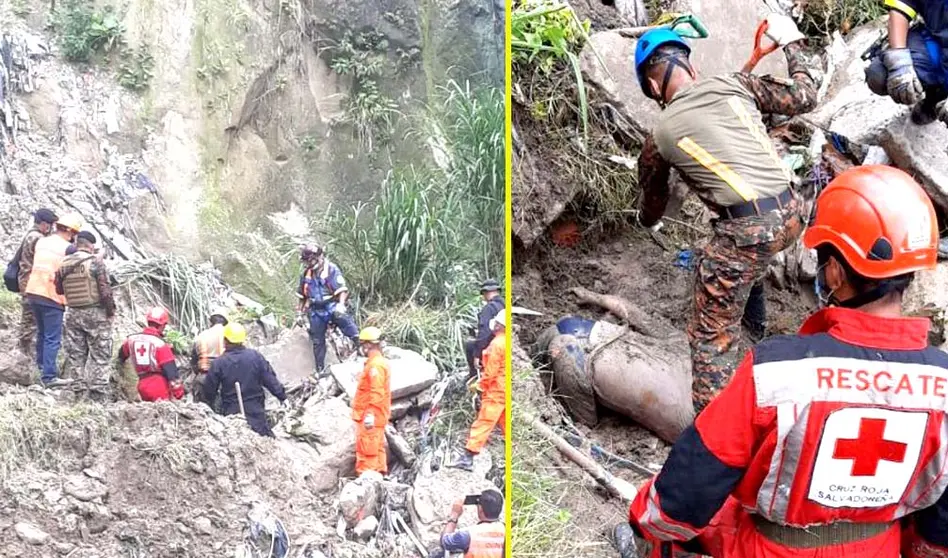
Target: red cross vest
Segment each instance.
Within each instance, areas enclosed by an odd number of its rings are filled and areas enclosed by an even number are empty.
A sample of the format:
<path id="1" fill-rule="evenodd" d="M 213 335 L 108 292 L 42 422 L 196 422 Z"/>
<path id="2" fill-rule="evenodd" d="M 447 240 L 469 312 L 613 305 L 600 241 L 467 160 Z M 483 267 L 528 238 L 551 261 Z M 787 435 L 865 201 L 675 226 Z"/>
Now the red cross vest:
<path id="1" fill-rule="evenodd" d="M 504 554 L 505 530 L 504 522 L 495 521 L 477 524 L 468 529 L 470 537 L 469 550 L 465 553 L 464 558 L 503 558 Z"/>
<path id="2" fill-rule="evenodd" d="M 739 487 L 746 505 L 756 490 L 755 512 L 774 522 L 798 526 L 828 523 L 840 520 L 862 523 L 894 521 L 911 513 L 934 505 L 948 488 L 948 421 L 948 356 L 934 347 L 890 349 L 846 343 L 823 332 L 793 341 L 781 342 L 777 338 L 754 349 L 753 385 L 758 417 L 766 417 L 773 430 L 763 439 L 754 461 Z M 872 335 L 841 328 L 838 336 Z M 904 328 L 915 327 L 906 319 Z M 836 315 L 848 316 L 845 310 Z"/>
<path id="3" fill-rule="evenodd" d="M 160 349 L 167 346 L 166 342 L 159 337 L 145 333 L 140 333 L 129 336 L 126 342 L 129 350 L 129 359 L 132 363 L 139 377 L 162 373 L 161 366 L 158 361 L 157 354 Z"/>

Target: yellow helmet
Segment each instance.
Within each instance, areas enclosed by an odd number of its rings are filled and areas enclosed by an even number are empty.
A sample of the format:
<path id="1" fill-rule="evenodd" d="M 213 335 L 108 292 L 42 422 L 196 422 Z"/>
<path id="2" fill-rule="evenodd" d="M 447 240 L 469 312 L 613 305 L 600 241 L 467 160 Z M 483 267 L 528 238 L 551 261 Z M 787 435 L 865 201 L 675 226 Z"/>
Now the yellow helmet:
<path id="1" fill-rule="evenodd" d="M 370 326 L 363 329 L 359 334 L 359 341 L 365 342 L 378 343 L 382 335 L 382 331 L 378 327 Z"/>
<path id="2" fill-rule="evenodd" d="M 239 322 L 229 322 L 224 328 L 223 335 L 226 340 L 233 344 L 242 344 L 246 340 L 247 334 L 246 330 Z"/>
<path id="3" fill-rule="evenodd" d="M 71 212 L 64 215 L 57 221 L 56 225 L 62 228 L 70 230 L 77 233 L 82 229 L 83 223 L 83 218 L 77 213 Z"/>

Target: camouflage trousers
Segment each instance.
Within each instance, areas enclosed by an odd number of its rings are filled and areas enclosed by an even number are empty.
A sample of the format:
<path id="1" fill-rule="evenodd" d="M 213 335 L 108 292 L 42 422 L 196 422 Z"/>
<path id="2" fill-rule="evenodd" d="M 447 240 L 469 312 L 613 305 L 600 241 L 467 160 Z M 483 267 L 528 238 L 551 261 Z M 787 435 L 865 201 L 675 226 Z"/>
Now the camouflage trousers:
<path id="1" fill-rule="evenodd" d="M 111 375 L 112 340 L 111 321 L 102 307 L 92 307 L 88 308 L 69 308 L 66 313 L 64 323 L 64 359 L 63 377 L 94 383 L 107 383 Z"/>
<path id="2" fill-rule="evenodd" d="M 783 208 L 763 215 L 716 221 L 714 225 L 714 236 L 701 255 L 697 265 L 693 296 L 693 313 L 687 327 L 692 357 L 693 389 L 693 402 L 697 414 L 729 383 L 742 352 L 741 341 L 741 322 L 745 306 L 753 286 L 763 280 L 774 256 L 796 242 L 802 232 L 805 222 L 803 205 L 797 197 Z"/>
<path id="3" fill-rule="evenodd" d="M 19 330 L 19 349 L 32 360 L 36 360 L 37 323 L 34 315 L 26 296 L 21 296 L 21 312 Z"/>

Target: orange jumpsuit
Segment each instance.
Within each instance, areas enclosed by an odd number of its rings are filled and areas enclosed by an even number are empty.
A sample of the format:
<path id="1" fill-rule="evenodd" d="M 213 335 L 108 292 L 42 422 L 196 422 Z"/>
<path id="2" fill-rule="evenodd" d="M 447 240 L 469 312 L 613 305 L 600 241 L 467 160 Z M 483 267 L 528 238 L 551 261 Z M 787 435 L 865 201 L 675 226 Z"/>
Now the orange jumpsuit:
<path id="1" fill-rule="evenodd" d="M 477 418 L 472 425 L 466 447 L 468 451 L 475 454 L 479 453 L 487 442 L 491 433 L 496 425 L 500 425 L 502 433 L 506 437 L 505 413 L 506 397 L 506 351 L 507 339 L 506 332 L 496 334 L 482 355 L 483 374 L 479 382 L 482 393 L 481 398 L 481 407 Z"/>
<path id="2" fill-rule="evenodd" d="M 356 473 L 360 474 L 365 471 L 372 470 L 383 474 L 387 474 L 387 457 L 385 447 L 385 427 L 390 419 L 391 407 L 390 366 L 379 350 L 370 351 L 363 370 L 358 379 L 356 391 L 352 404 L 352 418 L 356 423 Z M 363 423 L 365 416 L 370 413 L 374 415 L 374 427 L 368 430 Z"/>

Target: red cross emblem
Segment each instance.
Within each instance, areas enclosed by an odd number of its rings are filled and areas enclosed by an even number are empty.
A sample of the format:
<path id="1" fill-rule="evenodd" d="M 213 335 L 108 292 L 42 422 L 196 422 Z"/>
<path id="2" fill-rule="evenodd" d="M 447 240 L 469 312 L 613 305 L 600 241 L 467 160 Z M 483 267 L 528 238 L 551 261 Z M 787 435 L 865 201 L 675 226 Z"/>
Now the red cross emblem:
<path id="1" fill-rule="evenodd" d="M 886 419 L 870 418 L 861 418 L 857 439 L 838 439 L 834 448 L 833 458 L 841 460 L 853 460 L 851 476 L 875 476 L 879 462 L 884 461 L 899 463 L 904 461 L 907 448 L 907 444 L 884 439 Z"/>
<path id="2" fill-rule="evenodd" d="M 144 344 L 140 344 L 136 350 L 136 351 L 140 357 L 144 357 L 147 351 L 147 350 Z"/>

